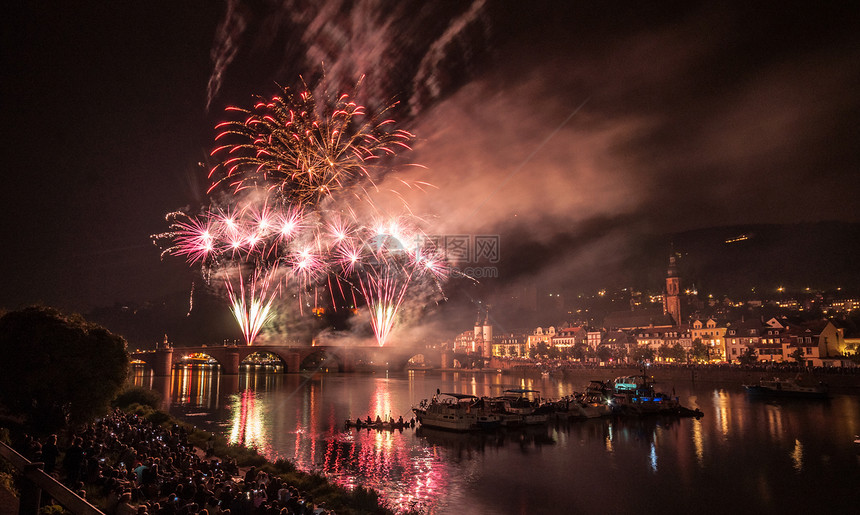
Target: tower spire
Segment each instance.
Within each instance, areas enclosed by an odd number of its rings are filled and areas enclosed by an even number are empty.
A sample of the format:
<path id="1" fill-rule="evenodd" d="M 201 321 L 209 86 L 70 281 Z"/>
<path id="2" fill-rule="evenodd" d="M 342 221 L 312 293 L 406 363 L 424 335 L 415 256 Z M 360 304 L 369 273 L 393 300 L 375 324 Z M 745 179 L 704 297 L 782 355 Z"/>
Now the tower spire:
<path id="1" fill-rule="evenodd" d="M 681 321 L 680 296 L 680 279 L 677 267 L 674 250 L 669 258 L 669 263 L 666 280 L 666 288 L 664 294 L 663 309 L 664 307 L 664 315 L 670 315 L 676 325 L 680 325 Z"/>

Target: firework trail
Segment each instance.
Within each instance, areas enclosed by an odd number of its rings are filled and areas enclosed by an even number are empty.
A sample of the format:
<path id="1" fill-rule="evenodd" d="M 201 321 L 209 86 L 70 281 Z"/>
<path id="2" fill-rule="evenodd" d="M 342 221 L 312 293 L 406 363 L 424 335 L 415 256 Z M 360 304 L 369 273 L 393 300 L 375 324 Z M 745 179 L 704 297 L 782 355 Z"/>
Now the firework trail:
<path id="1" fill-rule="evenodd" d="M 237 321 L 248 345 L 252 345 L 261 328 L 271 318 L 271 307 L 277 294 L 277 287 L 273 285 L 271 280 L 277 270 L 277 266 L 267 269 L 253 271 L 250 280 L 246 280 L 240 265 L 234 278 L 230 272 L 227 273 L 228 277 L 225 282 L 233 314 Z M 239 290 L 235 289 L 234 283 L 238 284 Z"/>
<path id="2" fill-rule="evenodd" d="M 414 280 L 431 276 L 435 282 L 448 275 L 448 269 L 434 247 L 427 245 L 429 238 L 419 230 L 411 217 L 400 217 L 386 220 L 379 220 L 371 225 L 340 234 L 338 239 L 333 243 L 331 254 L 336 260 L 343 278 L 351 285 L 356 284 L 368 307 L 372 328 L 379 346 L 384 346 L 396 323 L 399 309 L 407 298 L 407 294 Z"/>

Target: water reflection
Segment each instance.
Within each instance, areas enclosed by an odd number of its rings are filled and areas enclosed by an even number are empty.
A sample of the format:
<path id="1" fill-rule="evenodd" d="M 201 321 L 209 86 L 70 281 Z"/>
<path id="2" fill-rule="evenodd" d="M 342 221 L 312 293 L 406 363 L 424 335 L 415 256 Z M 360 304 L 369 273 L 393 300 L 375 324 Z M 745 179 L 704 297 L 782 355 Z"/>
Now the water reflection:
<path id="1" fill-rule="evenodd" d="M 552 422 L 546 426 L 483 434 L 459 434 L 420 428 L 398 431 L 344 430 L 345 419 L 410 416 L 410 407 L 437 390 L 492 396 L 507 388 L 540 389 L 545 397 L 567 395 L 584 386 L 575 382 L 491 374 L 409 372 L 401 375 L 273 374 L 255 367 L 245 367 L 239 376 L 225 376 L 199 368 L 175 370 L 171 378 L 154 378 L 136 370 L 131 381 L 166 392 L 173 412 L 224 434 L 231 442 L 254 446 L 271 459 L 288 458 L 303 470 L 318 471 L 347 488 L 361 485 L 378 490 L 395 511 L 454 512 L 463 504 L 480 513 L 507 512 L 523 503 L 523 492 L 540 491 L 527 500 L 529 512 L 556 512 L 561 505 L 575 506 L 578 512 L 622 512 L 636 509 L 644 498 L 672 513 L 703 496 L 714 502 L 707 492 L 736 491 L 745 504 L 726 507 L 746 511 L 802 507 L 785 501 L 795 491 L 812 484 L 824 492 L 840 483 L 838 478 L 860 473 L 860 463 L 853 449 L 853 435 L 860 432 L 857 398 L 834 399 L 832 403 L 753 402 L 740 391 L 677 384 L 679 396 L 707 413 L 703 419 L 654 418 Z M 750 481 L 737 483 L 738 462 L 742 462 Z"/>
<path id="2" fill-rule="evenodd" d="M 799 473 L 802 472 L 803 466 L 803 446 L 799 440 L 795 438 L 795 445 L 791 455 L 792 460 L 795 471 Z"/>
<path id="3" fill-rule="evenodd" d="M 220 372 L 218 367 L 209 365 L 179 365 L 174 369 L 170 396 L 173 403 L 183 406 L 191 406 L 205 408 L 217 408 L 219 397 L 219 384 Z"/>
<path id="4" fill-rule="evenodd" d="M 696 419 L 692 421 L 693 437 L 693 442 L 697 463 L 701 469 L 704 465 L 704 452 L 703 429 L 701 419 Z"/>
<path id="5" fill-rule="evenodd" d="M 271 452 L 271 441 L 268 433 L 271 428 L 266 422 L 265 412 L 263 403 L 259 401 L 257 392 L 250 390 L 244 390 L 237 395 L 233 407 L 233 417 L 231 430 L 228 439 L 230 443 L 256 448 L 262 453 L 268 456 Z"/>

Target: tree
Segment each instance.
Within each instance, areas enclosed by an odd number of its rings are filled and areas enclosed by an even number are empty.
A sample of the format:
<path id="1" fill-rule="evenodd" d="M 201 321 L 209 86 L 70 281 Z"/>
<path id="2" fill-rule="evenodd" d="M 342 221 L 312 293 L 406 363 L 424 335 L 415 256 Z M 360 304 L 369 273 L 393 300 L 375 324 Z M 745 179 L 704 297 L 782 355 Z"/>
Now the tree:
<path id="1" fill-rule="evenodd" d="M 628 356 L 631 360 L 635 362 L 640 363 L 648 361 L 653 361 L 655 352 L 654 350 L 645 345 L 637 346 L 631 349 Z"/>
<path id="2" fill-rule="evenodd" d="M 748 346 L 743 354 L 739 356 L 738 361 L 743 365 L 751 365 L 757 363 L 758 359 L 757 354 L 754 348 Z"/>
<path id="3" fill-rule="evenodd" d="M 581 361 L 585 358 L 586 354 L 587 345 L 583 343 L 578 343 L 573 346 L 571 353 L 572 357 L 577 360 Z"/>
<path id="4" fill-rule="evenodd" d="M 48 307 L 29 307 L 19 311 L 7 312 L 0 319 L 0 403 L 13 415 L 23 416 L 35 431 L 53 431 L 67 424 L 78 425 L 107 412 L 110 402 L 118 393 L 126 380 L 129 363 L 125 340 L 100 326 L 89 322 L 79 315 L 68 316 Z"/>
<path id="5" fill-rule="evenodd" d="M 675 344 L 671 346 L 668 353 L 668 357 L 674 361 L 680 362 L 684 360 L 686 356 L 686 352 L 682 345 L 678 341 Z"/>
<path id="6" fill-rule="evenodd" d="M 612 356 L 612 350 L 608 347 L 604 345 L 600 345 L 597 349 L 597 358 L 602 362 L 610 361 L 609 360 Z"/>
<path id="7" fill-rule="evenodd" d="M 627 360 L 628 354 L 628 347 L 626 345 L 616 348 L 613 352 L 613 357 L 619 361 L 623 362 Z"/>
<path id="8" fill-rule="evenodd" d="M 702 343 L 701 339 L 697 338 L 693 341 L 690 353 L 691 353 L 691 358 L 695 361 L 707 361 L 709 358 L 709 351 L 707 346 Z"/>
<path id="9" fill-rule="evenodd" d="M 799 347 L 789 354 L 789 357 L 793 359 L 799 364 L 803 364 L 804 360 L 804 355 L 803 350 Z"/>

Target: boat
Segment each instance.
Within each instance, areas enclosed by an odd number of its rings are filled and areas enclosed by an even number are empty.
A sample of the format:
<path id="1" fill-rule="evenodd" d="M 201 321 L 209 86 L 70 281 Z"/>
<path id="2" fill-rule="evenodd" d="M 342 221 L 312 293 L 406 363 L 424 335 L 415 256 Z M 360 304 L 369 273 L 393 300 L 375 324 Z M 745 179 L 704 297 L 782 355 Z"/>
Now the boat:
<path id="1" fill-rule="evenodd" d="M 479 410 L 472 407 L 478 399 L 475 395 L 452 393 L 438 393 L 431 399 L 425 399 L 416 407 L 412 408 L 419 423 L 424 427 L 457 431 L 468 431 L 480 429 L 478 422 L 478 416 Z"/>
<path id="2" fill-rule="evenodd" d="M 758 384 L 750 385 L 743 385 L 747 393 L 753 396 L 790 397 L 807 398 L 827 398 L 829 395 L 827 385 L 821 382 L 814 385 L 807 385 L 801 384 L 802 378 L 794 379 L 782 379 L 775 377 L 771 379 L 761 379 Z"/>
<path id="3" fill-rule="evenodd" d="M 611 410 L 610 404 L 611 396 L 611 388 L 604 381 L 596 380 L 592 380 L 586 389 L 585 393 L 577 397 L 577 400 L 581 416 L 585 418 L 594 418 L 611 415 Z"/>
<path id="4" fill-rule="evenodd" d="M 639 375 L 618 377 L 613 382 L 610 403 L 613 414 L 624 415 L 673 414 L 680 415 L 689 411 L 698 417 L 702 412 L 683 409 L 676 398 L 656 390 L 654 385 L 645 374 Z"/>
<path id="5" fill-rule="evenodd" d="M 504 391 L 502 396 L 494 399 L 498 412 L 503 418 L 503 425 L 509 426 L 522 424 L 531 425 L 547 423 L 550 415 L 554 413 L 555 409 L 551 404 L 541 402 L 539 391 L 530 389 L 509 389 Z"/>
<path id="6" fill-rule="evenodd" d="M 390 431 L 395 430 L 400 430 L 412 427 L 415 425 L 414 419 L 412 420 L 402 420 L 402 418 L 398 420 L 378 421 L 378 422 L 359 419 L 354 420 L 348 419 L 345 422 L 345 427 L 348 429 L 352 428 L 365 429 L 386 430 Z"/>

